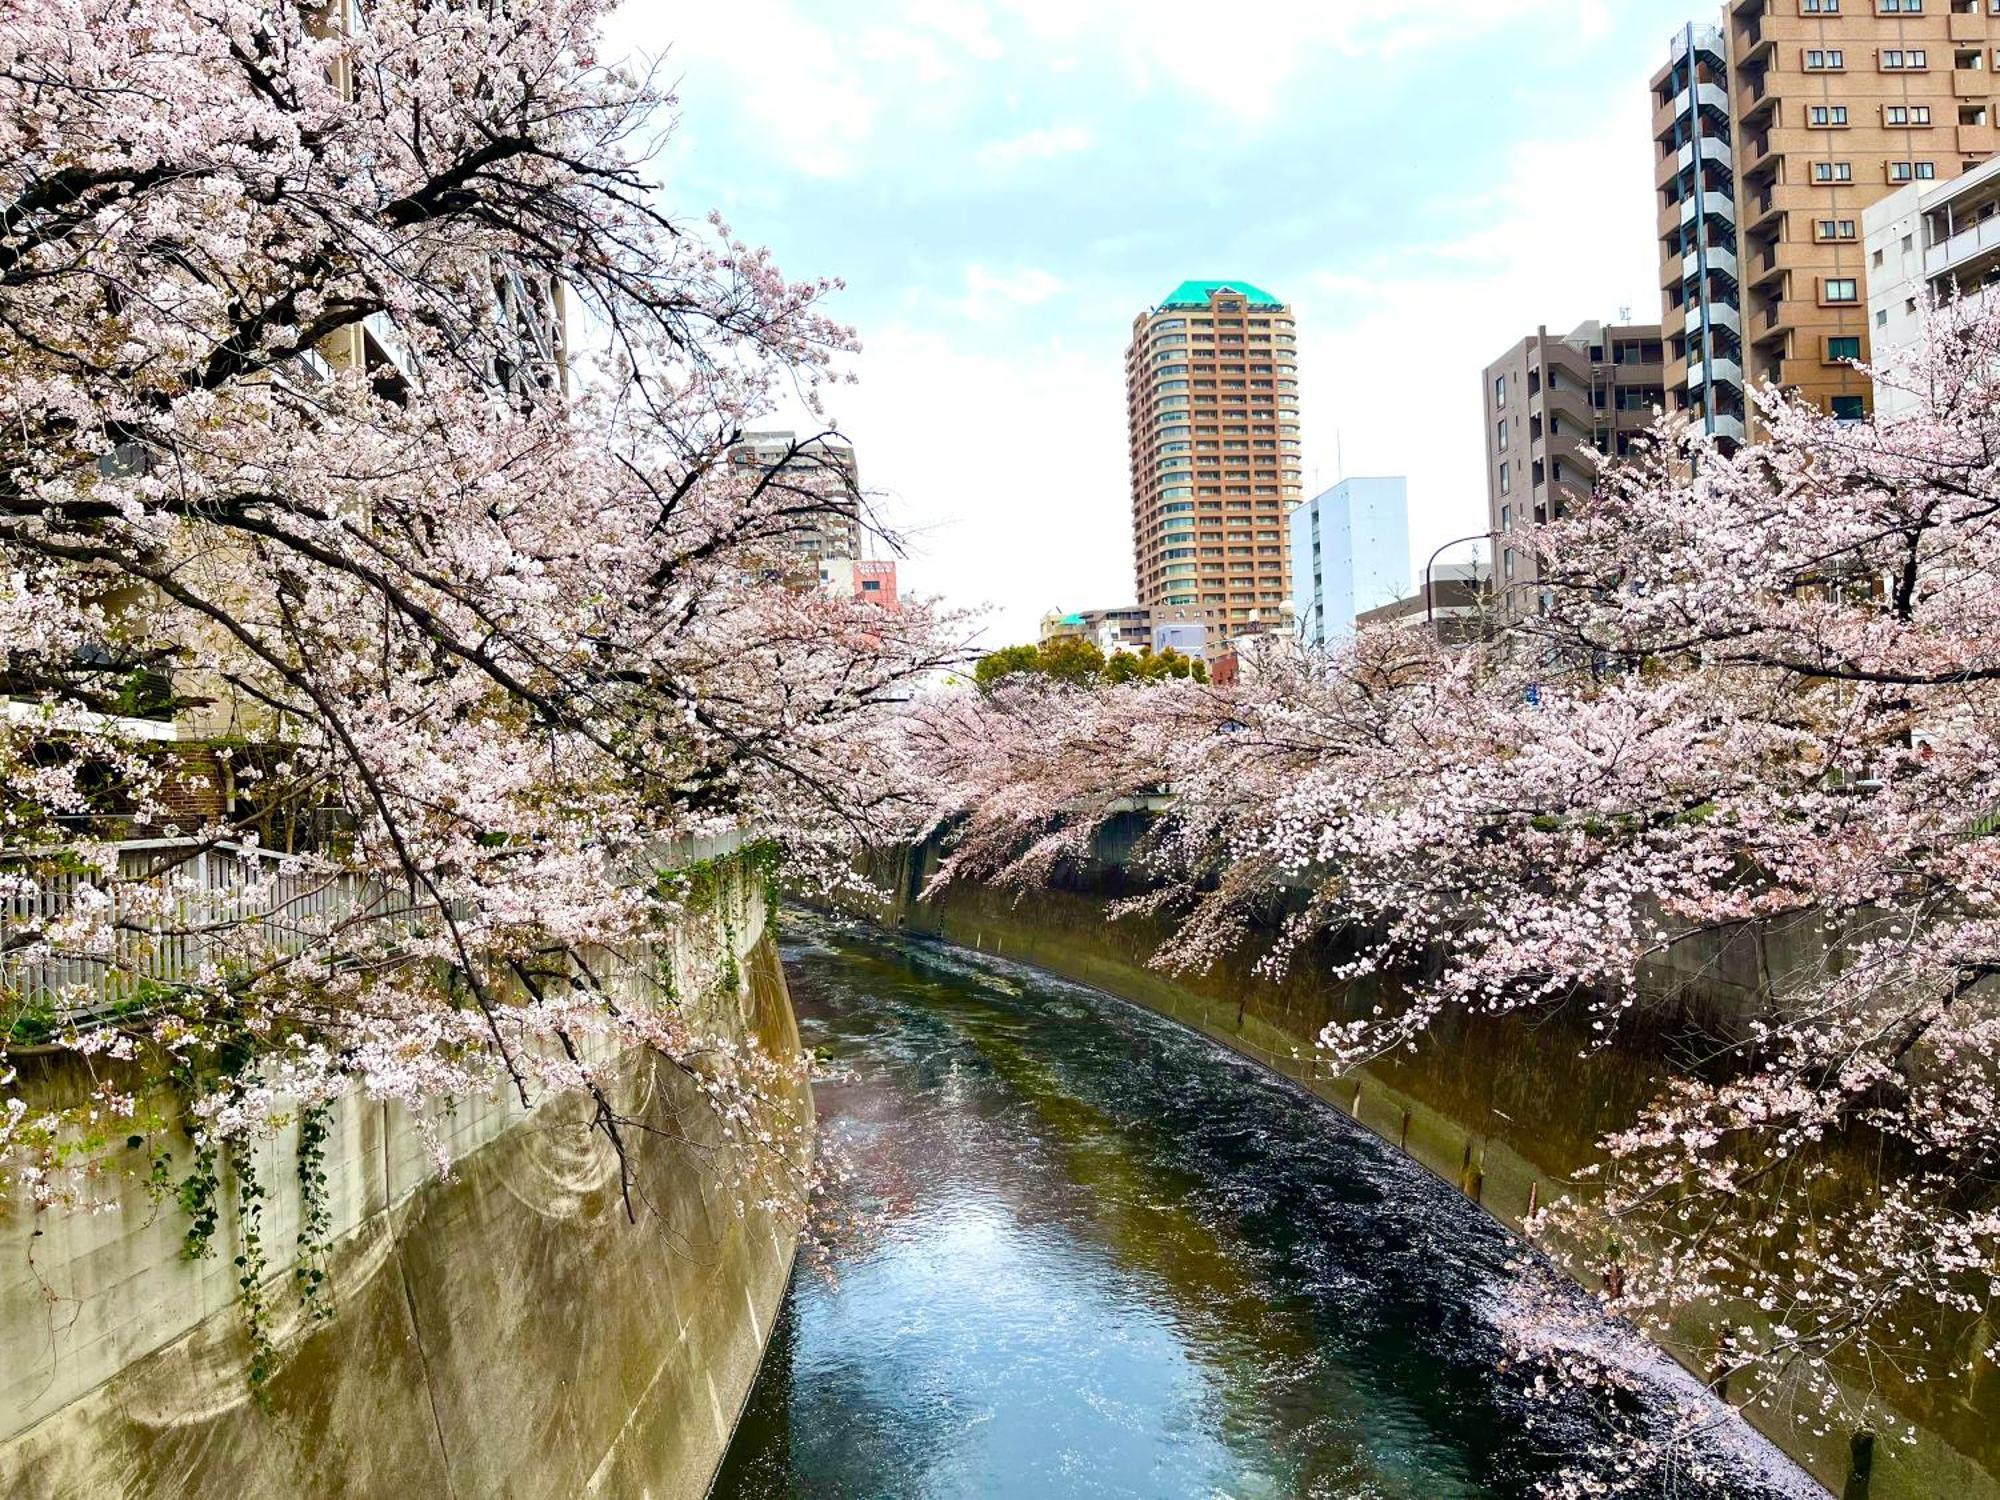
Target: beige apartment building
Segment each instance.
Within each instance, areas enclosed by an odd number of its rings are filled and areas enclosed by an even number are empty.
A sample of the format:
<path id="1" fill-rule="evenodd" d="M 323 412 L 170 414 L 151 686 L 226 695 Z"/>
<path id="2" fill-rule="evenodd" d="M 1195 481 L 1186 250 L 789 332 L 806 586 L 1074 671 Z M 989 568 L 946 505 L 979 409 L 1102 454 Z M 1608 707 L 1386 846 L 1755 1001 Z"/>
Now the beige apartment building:
<path id="1" fill-rule="evenodd" d="M 1569 500 L 1590 493 L 1598 469 L 1592 453 L 1621 457 L 1652 423 L 1664 400 L 1662 331 L 1659 325 L 1605 324 L 1592 320 L 1561 336 L 1540 328 L 1486 367 L 1483 376 L 1490 529 L 1493 539 L 1493 589 L 1504 610 L 1516 615 L 1534 610 L 1537 573 L 1533 552 L 1515 535 L 1522 526 L 1555 518 Z"/>
<path id="2" fill-rule="evenodd" d="M 1989 0 L 1733 0 L 1718 26 L 1688 25 L 1671 41 L 1669 61 L 1651 80 L 1669 401 L 1724 439 L 1746 437 L 1746 392 L 1767 381 L 1792 388 L 1838 415 L 1860 417 L 1870 409 L 1869 381 L 1845 362 L 1869 356 L 1868 287 L 1861 224 L 1867 207 L 1907 183 L 1951 179 L 1994 151 L 1995 68 L 2000 59 L 2000 10 Z"/>
<path id="3" fill-rule="evenodd" d="M 795 502 L 803 509 L 821 508 L 799 518 L 787 542 L 803 561 L 816 563 L 828 559 L 860 560 L 862 547 L 858 467 L 852 446 L 824 436 L 801 437 L 792 431 L 749 431 L 728 451 L 731 465 L 771 477 L 770 484 L 795 491 Z"/>
<path id="4" fill-rule="evenodd" d="M 1184 609 L 1209 627 L 1210 640 L 1227 640 L 1254 625 L 1282 627 L 1289 620 L 1288 510 L 1302 494 L 1295 322 L 1288 304 L 1244 281 L 1187 281 L 1136 320 L 1126 358 L 1137 602 L 1156 611 Z"/>

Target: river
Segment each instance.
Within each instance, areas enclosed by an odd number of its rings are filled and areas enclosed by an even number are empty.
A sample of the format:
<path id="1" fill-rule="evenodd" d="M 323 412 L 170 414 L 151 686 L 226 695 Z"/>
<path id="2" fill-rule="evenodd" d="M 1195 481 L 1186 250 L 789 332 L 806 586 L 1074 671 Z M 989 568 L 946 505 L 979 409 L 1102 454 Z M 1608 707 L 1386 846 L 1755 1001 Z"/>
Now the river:
<path id="1" fill-rule="evenodd" d="M 1694 1411 L 1709 1424 L 1637 1493 L 1682 1496 L 1824 1496 L 1821 1490 L 1662 1356 L 1611 1324 L 1478 1208 L 1333 1109 L 1167 1020 L 1033 969 L 937 944 L 789 913 L 784 960 L 804 1039 L 825 1065 L 816 1089 L 824 1141 L 848 1174 L 829 1194 L 824 1251 L 802 1261 L 715 1492 L 719 1500 L 898 1500 L 902 1497 L 1309 1497 L 1423 1500 L 1537 1495 L 1566 1473 L 1613 1479 L 1618 1456 Z M 1504 1329 L 1556 1323 L 1565 1347 L 1587 1347 L 1618 1362 L 1631 1388 L 1616 1400 L 1593 1389 L 1532 1397 L 1535 1363 L 1517 1358 Z"/>

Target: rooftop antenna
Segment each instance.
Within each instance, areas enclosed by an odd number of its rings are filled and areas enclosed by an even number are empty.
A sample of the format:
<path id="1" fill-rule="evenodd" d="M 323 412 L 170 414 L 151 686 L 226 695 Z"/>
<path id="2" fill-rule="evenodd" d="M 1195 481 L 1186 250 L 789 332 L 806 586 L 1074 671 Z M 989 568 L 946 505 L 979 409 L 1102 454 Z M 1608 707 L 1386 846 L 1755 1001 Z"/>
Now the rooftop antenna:
<path id="1" fill-rule="evenodd" d="M 1619 309 L 1619 322 L 1622 324 L 1630 324 L 1632 313 L 1632 307 L 1629 305 L 1622 305 Z"/>
<path id="2" fill-rule="evenodd" d="M 1343 442 L 1343 436 L 1340 428 L 1336 426 L 1336 483 L 1345 478 Z"/>

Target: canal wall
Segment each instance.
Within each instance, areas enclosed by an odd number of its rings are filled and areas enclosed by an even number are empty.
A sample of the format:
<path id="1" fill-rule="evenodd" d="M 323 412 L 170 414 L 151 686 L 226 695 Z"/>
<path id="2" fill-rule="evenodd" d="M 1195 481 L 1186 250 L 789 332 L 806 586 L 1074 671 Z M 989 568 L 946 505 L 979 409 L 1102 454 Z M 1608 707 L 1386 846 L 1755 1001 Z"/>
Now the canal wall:
<path id="1" fill-rule="evenodd" d="M 1758 1012 L 1770 987 L 1828 960 L 1828 935 L 1800 928 L 1739 931 L 1687 948 L 1647 976 L 1655 1002 L 1627 1021 L 1615 1045 L 1597 1045 L 1580 1020 L 1446 1015 L 1421 1048 L 1342 1075 L 1328 1068 L 1314 1040 L 1329 1022 L 1352 1018 L 1394 995 L 1327 977 L 1339 954 L 1326 942 L 1306 950 L 1279 982 L 1258 975 L 1241 959 L 1226 959 L 1204 974 L 1168 975 L 1148 962 L 1169 934 L 1157 917 L 1109 915 L 1112 902 L 1143 890 L 1127 864 L 1140 821 L 1122 818 L 1103 833 L 1089 865 L 1065 871 L 1056 887 L 1025 893 L 959 881 L 925 898 L 940 853 L 932 843 L 892 852 L 865 871 L 886 898 L 850 902 L 850 910 L 871 920 L 1036 966 L 1162 1013 L 1309 1089 L 1459 1188 L 1517 1233 L 1534 1207 L 1567 1190 L 1581 1169 L 1602 1160 L 1596 1143 L 1654 1097 L 1666 1073 L 1660 1061 L 1693 1034 L 1727 1032 Z M 2000 1500 L 2000 1379 L 1984 1361 L 1972 1380 L 1900 1384 L 1894 1371 L 1875 1372 L 1884 1402 L 1917 1434 L 1913 1444 L 1884 1437 L 1872 1445 L 1872 1467 L 1857 1473 L 1853 1433 L 1824 1432 L 1752 1410 L 1745 1414 L 1843 1500 Z M 1991 1343 L 1983 1325 L 1939 1329 L 1945 1347 Z M 1690 1317 L 1678 1332 L 1684 1348 L 1713 1346 L 1704 1319 Z"/>
<path id="2" fill-rule="evenodd" d="M 211 1257 L 191 1260 L 182 1252 L 189 1216 L 144 1183 L 157 1141 L 110 1152 L 98 1190 L 110 1209 L 87 1214 L 0 1204 L 0 1493 L 20 1500 L 106 1500 L 110 1497 L 439 1497 L 443 1500 L 596 1495 L 674 1500 L 706 1494 L 756 1372 L 791 1269 L 797 1215 L 740 1202 L 740 1160 L 690 1074 L 642 1048 L 614 1060 L 613 1099 L 625 1114 L 633 1221 L 628 1219 L 616 1155 L 576 1097 L 528 1109 L 506 1092 L 458 1100 L 437 1122 L 454 1163 L 442 1174 L 416 1122 L 401 1106 L 347 1097 L 329 1106 L 315 1194 L 327 1214 L 324 1293 L 310 1307 L 296 1290 L 304 1179 L 296 1124 L 253 1153 L 272 1363 L 256 1395 L 240 1268 L 245 1228 L 232 1175 L 224 1169 Z M 727 944 L 722 980 L 699 993 L 676 986 L 705 1029 L 795 1058 L 799 1041 L 757 871 L 738 855 L 710 864 L 706 906 L 672 950 L 677 975 L 705 945 L 707 974 Z M 48 1096 L 77 1087 L 74 1058 L 55 1057 L 27 1086 Z M 811 1097 L 801 1082 L 778 1111 L 809 1125 Z M 179 1134 L 166 1144 L 184 1171 L 193 1147 Z"/>

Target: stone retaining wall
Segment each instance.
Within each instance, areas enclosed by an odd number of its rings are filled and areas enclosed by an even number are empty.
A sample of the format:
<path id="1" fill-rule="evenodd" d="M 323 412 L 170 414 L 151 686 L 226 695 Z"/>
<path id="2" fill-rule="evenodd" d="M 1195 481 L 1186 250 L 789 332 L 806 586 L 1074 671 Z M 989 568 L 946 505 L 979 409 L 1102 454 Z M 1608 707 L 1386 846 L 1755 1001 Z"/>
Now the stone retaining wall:
<path id="1" fill-rule="evenodd" d="M 253 1167 L 266 1192 L 262 1227 L 278 1361 L 261 1400 L 250 1393 L 250 1349 L 234 1264 L 241 1231 L 226 1173 L 212 1258 L 184 1259 L 185 1213 L 145 1193 L 143 1160 L 105 1178 L 114 1211 L 83 1215 L 0 1203 L 0 1494 L 37 1500 L 204 1496 L 485 1500 L 489 1497 L 698 1497 L 706 1493 L 756 1371 L 792 1265 L 796 1219 L 740 1206 L 721 1169 L 730 1149 L 690 1078 L 667 1062 L 637 1051 L 619 1063 L 618 1102 L 646 1127 L 627 1129 L 636 1222 L 628 1222 L 616 1157 L 577 1099 L 526 1110 L 507 1094 L 458 1101 L 443 1122 L 455 1169 L 441 1178 L 415 1124 L 400 1107 L 348 1098 L 332 1105 L 323 1168 L 332 1227 L 326 1321 L 313 1322 L 291 1285 L 300 1210 L 296 1127 L 258 1148 Z M 703 997 L 708 1024 L 796 1055 L 798 1038 L 757 880 L 734 863 L 721 868 L 715 904 L 693 941 L 734 943 L 742 979 L 732 992 Z M 61 1090 L 64 1059 L 34 1086 Z M 802 1091 L 787 1106 L 810 1119 L 810 1097 Z M 179 1137 L 173 1159 L 183 1171 L 192 1149 Z"/>
<path id="2" fill-rule="evenodd" d="M 1306 952 L 1281 983 L 1253 974 L 1244 962 L 1224 962 L 1207 974 L 1167 976 L 1147 962 L 1168 934 L 1153 918 L 1110 919 L 1108 904 L 1133 889 L 1124 871 L 1137 820 L 1118 820 L 1098 842 L 1094 868 L 1072 873 L 1064 888 L 1021 893 L 959 882 L 928 901 L 920 895 L 936 868 L 935 848 L 905 850 L 867 873 L 891 899 L 860 914 L 890 925 L 1034 965 L 1163 1013 L 1306 1087 L 1403 1149 L 1517 1231 L 1535 1203 L 1546 1202 L 1597 1157 L 1597 1139 L 1653 1096 L 1664 1073 L 1659 1059 L 1683 1025 L 1727 1025 L 1756 1011 L 1759 976 L 1817 962 L 1826 939 L 1819 933 L 1744 931 L 1682 952 L 1659 977 L 1668 1000 L 1656 1013 L 1632 1022 L 1620 1046 L 1592 1047 L 1587 1032 L 1559 1020 L 1447 1016 L 1416 1055 L 1392 1057 L 1355 1073 L 1334 1075 L 1317 1055 L 1313 1039 L 1328 1022 L 1360 1014 L 1376 996 L 1324 978 L 1327 951 Z M 1916 1443 L 1877 1442 L 1871 1483 L 1856 1487 L 1848 1432 L 1817 1434 L 1782 1420 L 1767 1425 L 1769 1435 L 1845 1500 L 2000 1500 L 2000 1377 L 1985 1363 L 1976 1379 L 1897 1386 L 1892 1372 L 1882 1372 L 1888 1402 L 1918 1430 Z M 1946 1340 L 1991 1339 L 1982 1325 L 1940 1331 Z M 1696 1346 L 1705 1334 L 1692 1318 L 1686 1340 Z"/>

